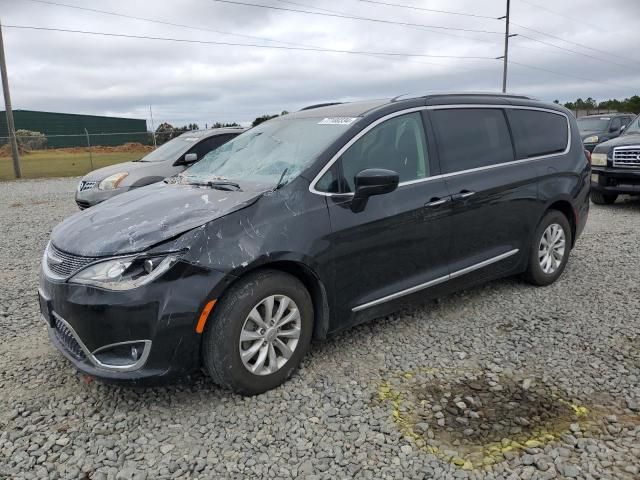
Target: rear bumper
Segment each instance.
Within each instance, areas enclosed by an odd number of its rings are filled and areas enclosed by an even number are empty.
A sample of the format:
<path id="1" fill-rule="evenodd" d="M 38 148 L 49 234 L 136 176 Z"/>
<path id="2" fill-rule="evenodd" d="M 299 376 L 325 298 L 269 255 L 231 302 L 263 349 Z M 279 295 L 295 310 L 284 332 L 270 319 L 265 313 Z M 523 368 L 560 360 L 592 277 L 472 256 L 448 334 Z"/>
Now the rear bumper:
<path id="1" fill-rule="evenodd" d="M 605 194 L 623 194 L 640 195 L 640 169 L 628 169 L 605 167 L 594 167 L 592 169 L 591 189 L 594 191 Z"/>

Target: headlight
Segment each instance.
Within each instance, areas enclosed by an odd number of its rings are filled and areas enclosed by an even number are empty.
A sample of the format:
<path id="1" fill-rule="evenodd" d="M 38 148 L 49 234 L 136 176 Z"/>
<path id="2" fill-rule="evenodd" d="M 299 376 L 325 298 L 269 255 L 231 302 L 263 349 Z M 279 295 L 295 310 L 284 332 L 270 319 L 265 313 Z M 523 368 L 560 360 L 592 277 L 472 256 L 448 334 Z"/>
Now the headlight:
<path id="1" fill-rule="evenodd" d="M 128 172 L 122 172 L 111 175 L 100 182 L 98 188 L 101 190 L 109 190 L 117 188 L 122 181 L 128 176 Z"/>
<path id="2" fill-rule="evenodd" d="M 592 136 L 590 136 L 584 139 L 583 143 L 597 143 L 598 141 L 598 136 L 596 135 Z"/>
<path id="3" fill-rule="evenodd" d="M 151 282 L 167 271 L 177 260 L 177 255 L 172 255 L 150 257 L 140 256 L 121 257 L 90 265 L 76 274 L 70 279 L 71 283 L 91 285 L 111 290 L 128 290 L 136 288 Z"/>
<path id="4" fill-rule="evenodd" d="M 602 166 L 606 166 L 607 164 L 607 155 L 602 153 L 593 153 L 591 157 L 591 161 L 592 165 Z"/>

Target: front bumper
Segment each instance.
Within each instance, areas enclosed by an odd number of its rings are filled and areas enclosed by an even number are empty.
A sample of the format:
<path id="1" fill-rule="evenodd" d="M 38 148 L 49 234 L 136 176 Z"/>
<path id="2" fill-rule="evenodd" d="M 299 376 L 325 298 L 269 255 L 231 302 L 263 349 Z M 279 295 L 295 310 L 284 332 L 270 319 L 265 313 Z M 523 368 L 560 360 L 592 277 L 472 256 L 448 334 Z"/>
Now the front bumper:
<path id="1" fill-rule="evenodd" d="M 593 166 L 592 169 L 591 186 L 592 190 L 605 194 L 627 194 L 636 195 L 640 194 L 640 169 L 620 168 Z"/>
<path id="2" fill-rule="evenodd" d="M 195 330 L 199 315 L 207 301 L 220 295 L 226 283 L 223 273 L 179 262 L 169 271 L 152 283 L 127 291 L 112 291 L 50 279 L 42 273 L 38 292 L 41 312 L 45 320 L 51 341 L 79 371 L 106 381 L 143 384 L 182 377 L 199 369 L 201 336 Z M 113 354 L 105 361 L 105 352 L 121 351 L 123 346 L 136 346 L 138 353 L 127 362 L 120 358 L 112 362 Z"/>
<path id="3" fill-rule="evenodd" d="M 81 191 L 76 189 L 75 198 L 76 203 L 81 210 L 91 207 L 108 199 L 131 190 L 134 187 L 125 187 L 108 190 L 101 190 L 96 187 Z"/>

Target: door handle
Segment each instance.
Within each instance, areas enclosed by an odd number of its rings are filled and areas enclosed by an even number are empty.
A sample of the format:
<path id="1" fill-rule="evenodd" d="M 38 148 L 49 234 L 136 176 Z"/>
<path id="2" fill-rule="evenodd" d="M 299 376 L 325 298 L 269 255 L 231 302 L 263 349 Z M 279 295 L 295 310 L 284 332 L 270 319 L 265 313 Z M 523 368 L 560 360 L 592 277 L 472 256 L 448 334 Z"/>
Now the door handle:
<path id="1" fill-rule="evenodd" d="M 475 195 L 475 192 L 471 191 L 464 190 L 460 192 L 451 196 L 452 200 L 463 200 Z"/>
<path id="2" fill-rule="evenodd" d="M 426 207 L 431 208 L 440 206 L 450 201 L 450 197 L 446 197 L 444 198 L 434 198 L 429 202 L 424 205 Z"/>

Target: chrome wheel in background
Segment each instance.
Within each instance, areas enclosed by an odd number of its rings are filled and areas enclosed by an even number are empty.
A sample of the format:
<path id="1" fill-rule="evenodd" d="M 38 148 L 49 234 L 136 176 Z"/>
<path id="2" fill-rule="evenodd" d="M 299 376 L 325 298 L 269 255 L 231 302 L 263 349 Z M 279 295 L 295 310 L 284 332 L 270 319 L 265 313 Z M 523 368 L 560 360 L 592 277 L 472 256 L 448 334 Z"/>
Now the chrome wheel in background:
<path id="1" fill-rule="evenodd" d="M 292 356 L 298 344 L 301 332 L 301 319 L 299 310 L 295 302 L 286 295 L 272 295 L 263 299 L 251 310 L 244 323 L 240 335 L 239 346 L 240 354 L 244 367 L 254 375 L 270 375 L 282 368 Z"/>
<path id="2" fill-rule="evenodd" d="M 541 269 L 546 274 L 553 274 L 561 265 L 565 254 L 566 244 L 566 239 L 564 231 L 561 225 L 554 223 L 546 228 L 541 238 L 539 245 L 539 251 L 538 255 Z"/>

